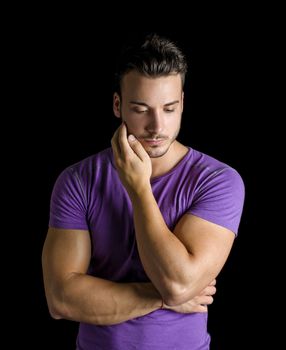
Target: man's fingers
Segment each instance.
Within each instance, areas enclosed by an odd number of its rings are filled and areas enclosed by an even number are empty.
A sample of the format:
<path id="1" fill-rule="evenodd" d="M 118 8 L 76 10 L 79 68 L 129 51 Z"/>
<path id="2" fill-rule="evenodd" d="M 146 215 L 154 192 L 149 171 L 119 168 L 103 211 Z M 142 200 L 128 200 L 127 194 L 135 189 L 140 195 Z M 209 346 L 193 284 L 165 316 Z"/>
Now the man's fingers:
<path id="1" fill-rule="evenodd" d="M 214 286 L 208 286 L 199 294 L 202 295 L 214 295 L 216 292 L 216 287 Z"/>
<path id="2" fill-rule="evenodd" d="M 208 305 L 212 304 L 214 299 L 212 298 L 214 297 L 207 295 L 202 296 L 196 297 L 196 302 L 201 305 Z"/>
<path id="3" fill-rule="evenodd" d="M 147 159 L 148 155 L 143 147 L 140 142 L 136 139 L 134 135 L 130 134 L 128 137 L 128 141 L 130 146 L 137 156 L 143 161 L 146 159 Z"/>
<path id="4" fill-rule="evenodd" d="M 114 150 L 114 155 L 116 159 L 125 161 L 128 160 L 132 160 L 136 156 L 143 162 L 149 160 L 149 157 L 143 146 L 141 144 L 135 137 L 135 136 L 131 134 L 127 137 L 127 127 L 123 122 L 120 127 L 116 131 L 113 136 L 111 141 L 113 152 Z"/>
<path id="5" fill-rule="evenodd" d="M 118 140 L 120 149 L 122 153 L 122 157 L 124 158 L 132 155 L 133 153 L 131 148 L 127 139 L 127 128 L 125 124 L 123 122 L 122 124 L 118 130 Z"/>
<path id="6" fill-rule="evenodd" d="M 125 159 L 129 154 L 129 156 L 133 154 L 132 149 L 131 149 L 127 140 L 127 130 L 126 125 L 122 123 L 118 129 L 117 129 L 112 138 L 111 142 L 113 150 L 114 150 L 115 156 L 117 159 L 121 158 Z"/>
<path id="7" fill-rule="evenodd" d="M 206 305 L 196 305 L 198 306 L 194 307 L 193 312 L 197 312 L 204 313 L 208 311 L 208 309 Z"/>

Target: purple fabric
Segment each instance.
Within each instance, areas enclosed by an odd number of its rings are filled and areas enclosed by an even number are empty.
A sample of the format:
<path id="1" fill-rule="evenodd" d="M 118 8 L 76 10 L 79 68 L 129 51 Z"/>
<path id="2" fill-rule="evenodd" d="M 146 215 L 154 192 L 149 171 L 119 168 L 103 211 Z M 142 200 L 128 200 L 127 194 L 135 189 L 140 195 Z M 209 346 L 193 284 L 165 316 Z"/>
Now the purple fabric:
<path id="1" fill-rule="evenodd" d="M 52 195 L 49 225 L 52 227 L 89 230 L 92 238 L 93 253 L 88 273 L 95 276 L 117 282 L 145 282 L 149 280 L 141 264 L 136 245 L 131 203 L 127 193 L 120 181 L 114 165 L 112 150 L 109 148 L 74 165 L 63 171 L 56 181 Z M 231 167 L 189 147 L 189 152 L 173 169 L 166 174 L 151 180 L 153 192 L 166 223 L 171 231 L 184 213 L 189 213 L 230 229 L 237 235 L 244 199 L 244 186 L 240 175 Z M 100 326 L 80 324 L 77 342 L 78 349 L 106 349 L 110 350 L 125 349 L 154 350 L 180 349 L 205 350 L 209 349 L 210 337 L 207 331 L 207 314 L 201 313 L 186 315 L 164 310 L 158 310 L 147 315 L 114 326 Z"/>

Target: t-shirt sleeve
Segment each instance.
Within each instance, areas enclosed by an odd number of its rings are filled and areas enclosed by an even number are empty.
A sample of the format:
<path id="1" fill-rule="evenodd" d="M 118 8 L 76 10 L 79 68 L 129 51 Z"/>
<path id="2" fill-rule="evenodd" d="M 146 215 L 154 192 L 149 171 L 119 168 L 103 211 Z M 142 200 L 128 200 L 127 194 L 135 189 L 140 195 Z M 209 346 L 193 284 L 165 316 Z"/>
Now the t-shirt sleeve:
<path id="1" fill-rule="evenodd" d="M 87 208 L 85 192 L 76 170 L 71 167 L 62 172 L 56 181 L 52 192 L 50 206 L 50 214 L 49 227 L 72 229 L 77 229 L 88 230 L 88 226 L 86 220 L 86 208 Z"/>
<path id="2" fill-rule="evenodd" d="M 187 213 L 195 215 L 209 221 L 227 228 L 234 232 L 237 235 L 243 208 L 245 191 L 243 180 L 239 174 L 232 168 L 223 168 L 225 169 L 218 170 L 208 176 L 200 185 L 195 194 L 191 205 L 187 212 Z"/>

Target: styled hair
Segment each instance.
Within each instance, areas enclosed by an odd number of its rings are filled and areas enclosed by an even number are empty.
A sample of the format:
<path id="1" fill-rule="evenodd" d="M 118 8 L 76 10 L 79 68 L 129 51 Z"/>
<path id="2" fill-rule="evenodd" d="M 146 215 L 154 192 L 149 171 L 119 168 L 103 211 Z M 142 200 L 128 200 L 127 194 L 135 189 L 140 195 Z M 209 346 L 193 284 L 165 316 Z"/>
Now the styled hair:
<path id="1" fill-rule="evenodd" d="M 157 77 L 166 76 L 172 74 L 181 74 L 182 86 L 184 86 L 186 71 L 187 73 L 187 62 L 185 57 L 181 50 L 170 40 L 160 36 L 157 34 L 149 34 L 144 38 L 143 42 L 125 48 L 119 57 L 117 69 L 115 76 L 115 84 L 114 88 L 121 96 L 121 84 L 123 76 L 132 70 L 136 70 L 141 74 L 147 77 Z"/>

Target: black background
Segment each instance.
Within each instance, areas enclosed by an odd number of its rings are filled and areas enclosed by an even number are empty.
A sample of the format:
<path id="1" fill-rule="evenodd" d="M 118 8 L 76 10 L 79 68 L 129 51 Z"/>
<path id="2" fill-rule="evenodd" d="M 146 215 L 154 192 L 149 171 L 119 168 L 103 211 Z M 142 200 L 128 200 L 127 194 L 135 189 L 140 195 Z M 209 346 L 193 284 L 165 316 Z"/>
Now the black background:
<path id="1" fill-rule="evenodd" d="M 49 316 L 44 295 L 41 267 L 41 252 L 48 226 L 49 202 L 53 185 L 58 175 L 65 167 L 109 146 L 112 135 L 118 125 L 112 111 L 112 94 L 113 70 L 120 47 L 128 40 L 146 32 L 154 31 L 173 39 L 183 50 L 188 58 L 189 68 L 185 90 L 185 108 L 179 141 L 208 154 L 236 168 L 244 179 L 246 190 L 246 200 L 239 233 L 228 261 L 218 278 L 216 298 L 209 312 L 209 330 L 212 336 L 212 349 L 217 350 L 250 348 L 267 339 L 265 320 L 271 306 L 260 295 L 265 293 L 266 278 L 265 249 L 272 250 L 266 239 L 268 227 L 265 201 L 269 189 L 262 174 L 266 164 L 272 162 L 267 140 L 271 131 L 269 122 L 273 115 L 273 106 L 269 103 L 270 89 L 270 73 L 268 60 L 276 45 L 271 38 L 270 23 L 259 16 L 255 10 L 241 12 L 228 9 L 220 9 L 196 12 L 184 17 L 181 11 L 154 12 L 144 9 L 129 16 L 115 16 L 117 10 L 113 9 L 110 14 L 84 11 L 78 14 L 75 7 L 72 12 L 40 9 L 35 15 L 26 17 L 14 28 L 10 27 L 13 37 L 9 44 L 8 56 L 12 67 L 8 86 L 16 90 L 11 114 L 14 125 L 13 142 L 19 146 L 10 158 L 20 174 L 18 209 L 13 219 L 14 232 L 21 232 L 17 239 L 19 252 L 14 259 L 17 290 L 13 322 L 20 319 L 22 334 L 12 340 L 41 349 L 73 349 L 77 330 L 77 323 L 63 320 L 55 321 Z"/>

